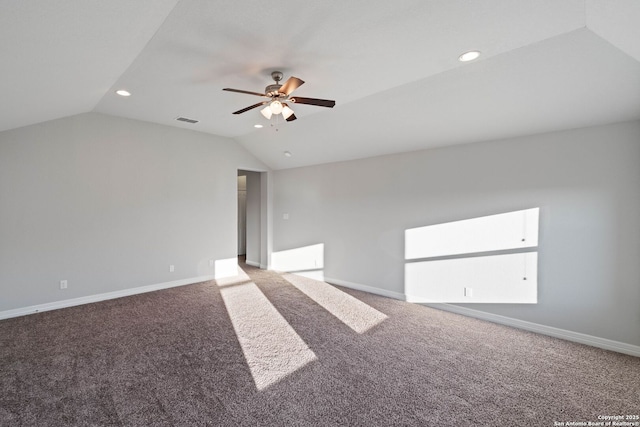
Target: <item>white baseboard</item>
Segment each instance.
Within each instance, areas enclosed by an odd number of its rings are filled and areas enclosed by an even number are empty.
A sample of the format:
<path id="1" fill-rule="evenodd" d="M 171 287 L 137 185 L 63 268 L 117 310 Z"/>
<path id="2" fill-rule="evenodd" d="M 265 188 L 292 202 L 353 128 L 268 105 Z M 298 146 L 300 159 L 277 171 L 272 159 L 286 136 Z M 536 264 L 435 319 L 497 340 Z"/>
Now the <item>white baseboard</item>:
<path id="1" fill-rule="evenodd" d="M 630 355 L 640 357 L 640 346 L 629 344 L 607 339 L 571 331 L 544 325 L 499 315 L 450 304 L 440 303 L 423 303 L 422 305 L 492 322 L 529 331 L 567 340 L 600 348 Z"/>
<path id="2" fill-rule="evenodd" d="M 349 288 L 370 293 L 394 299 L 405 300 L 404 294 L 396 292 L 383 289 L 360 284 L 337 279 L 329 278 L 325 277 L 325 282 L 332 284 Z"/>
<path id="3" fill-rule="evenodd" d="M 424 303 L 422 305 L 492 322 L 588 345 L 634 356 L 640 357 L 640 346 L 620 342 L 562 329 L 521 320 L 450 304 L 436 303 L 438 304 Z M 69 307 L 86 304 L 181 286 L 207 281 L 214 280 L 214 276 L 210 275 L 178 280 L 82 297 L 29 306 L 0 312 L 0 320 Z M 407 301 L 405 294 L 365 285 L 332 278 L 325 278 L 325 282 L 390 298 Z M 254 263 L 256 267 L 262 268 L 261 264 Z"/>
<path id="4" fill-rule="evenodd" d="M 589 335 L 553 327 L 503 316 L 450 304 L 438 303 L 419 303 L 422 305 L 492 322 L 521 329 L 596 347 L 629 355 L 640 357 L 640 346 L 625 343 Z M 411 301 L 411 298 L 404 294 L 396 292 L 332 278 L 325 278 L 326 282 L 337 285 L 374 294 L 405 301 Z"/>
<path id="5" fill-rule="evenodd" d="M 82 297 L 41 304 L 3 311 L 0 312 L 0 320 L 32 314 L 47 311 L 86 304 L 123 297 L 165 289 L 197 283 L 212 280 L 214 280 L 214 276 L 208 275 L 162 283 L 132 288 Z"/>

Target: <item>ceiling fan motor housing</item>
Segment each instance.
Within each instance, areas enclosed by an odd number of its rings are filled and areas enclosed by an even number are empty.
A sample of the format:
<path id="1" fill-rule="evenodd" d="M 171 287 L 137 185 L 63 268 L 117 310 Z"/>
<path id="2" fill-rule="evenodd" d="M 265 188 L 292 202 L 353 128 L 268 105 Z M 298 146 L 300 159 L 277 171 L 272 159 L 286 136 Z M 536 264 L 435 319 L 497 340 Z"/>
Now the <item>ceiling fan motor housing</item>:
<path id="1" fill-rule="evenodd" d="M 279 83 L 283 77 L 283 73 L 280 71 L 272 71 L 271 76 L 275 83 L 270 85 L 265 88 L 265 94 L 270 97 L 275 98 L 281 97 L 282 94 L 279 93 L 279 89 L 283 86 Z"/>
<path id="2" fill-rule="evenodd" d="M 279 89 L 283 86 L 279 84 L 270 84 L 272 85 L 268 85 L 265 89 L 265 93 L 266 95 L 271 97 L 275 97 L 279 95 L 284 95 L 279 93 Z"/>

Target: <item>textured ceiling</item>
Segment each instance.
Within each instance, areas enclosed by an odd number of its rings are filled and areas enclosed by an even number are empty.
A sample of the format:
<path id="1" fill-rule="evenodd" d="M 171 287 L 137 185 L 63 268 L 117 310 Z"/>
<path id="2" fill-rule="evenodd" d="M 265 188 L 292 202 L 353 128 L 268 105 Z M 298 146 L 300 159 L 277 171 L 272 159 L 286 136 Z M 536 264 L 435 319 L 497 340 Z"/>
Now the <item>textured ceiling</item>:
<path id="1" fill-rule="evenodd" d="M 375 2 L 334 0 L 286 2 L 281 0 L 229 2 L 201 0 L 150 0 L 97 2 L 32 0 L 28 2 L 0 1 L 0 45 L 2 49 L 0 131 L 60 117 L 93 111 L 232 137 L 273 168 L 287 168 L 455 144 L 559 130 L 640 118 L 640 2 L 633 0 L 460 0 Z M 230 113 L 259 101 L 258 97 L 221 91 L 224 86 L 260 92 L 271 82 L 270 72 L 277 69 L 307 81 L 294 93 L 299 96 L 336 99 L 335 109 L 295 105 L 297 121 L 271 127 L 256 109 L 239 116 Z M 473 48 L 484 52 L 479 60 L 464 64 L 457 61 L 458 54 Z M 201 120 L 195 126 L 174 121 L 179 115 Z M 113 93 L 122 87 L 134 94 L 124 99 Z M 281 155 L 286 149 L 294 154 L 290 159 Z M 265 129 L 253 129 L 255 123 L 265 124 Z"/>

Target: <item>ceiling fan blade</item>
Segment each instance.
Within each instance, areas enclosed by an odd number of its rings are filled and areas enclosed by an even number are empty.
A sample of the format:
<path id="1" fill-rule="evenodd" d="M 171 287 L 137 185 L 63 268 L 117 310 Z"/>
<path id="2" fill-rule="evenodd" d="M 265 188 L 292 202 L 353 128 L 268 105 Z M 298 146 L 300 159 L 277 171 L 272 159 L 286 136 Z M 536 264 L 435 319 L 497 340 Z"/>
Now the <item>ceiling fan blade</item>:
<path id="1" fill-rule="evenodd" d="M 268 103 L 269 101 L 263 101 L 250 106 L 240 110 L 233 112 L 233 114 L 241 114 L 245 112 L 253 109 Z"/>
<path id="2" fill-rule="evenodd" d="M 296 114 L 292 114 L 285 120 L 288 122 L 289 122 L 293 121 L 297 119 L 295 115 Z"/>
<path id="3" fill-rule="evenodd" d="M 267 96 L 263 93 L 254 92 L 250 91 L 241 90 L 229 88 L 225 88 L 222 90 L 227 91 L 241 93 L 259 96 L 264 97 L 266 97 Z"/>
<path id="4" fill-rule="evenodd" d="M 279 92 L 288 95 L 291 93 L 300 86 L 305 83 L 304 81 L 296 77 L 291 76 L 282 86 L 279 90 Z"/>
<path id="5" fill-rule="evenodd" d="M 299 97 L 295 97 L 290 99 L 289 101 L 294 103 L 301 104 L 305 104 L 332 108 L 336 105 L 334 100 L 329 100 L 310 98 Z"/>

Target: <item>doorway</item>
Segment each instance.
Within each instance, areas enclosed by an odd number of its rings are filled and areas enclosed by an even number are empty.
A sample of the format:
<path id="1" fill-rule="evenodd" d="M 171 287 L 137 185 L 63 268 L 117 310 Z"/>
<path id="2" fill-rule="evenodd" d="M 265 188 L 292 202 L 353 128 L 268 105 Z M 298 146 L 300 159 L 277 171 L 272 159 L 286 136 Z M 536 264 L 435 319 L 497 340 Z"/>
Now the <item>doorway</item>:
<path id="1" fill-rule="evenodd" d="M 237 241 L 238 245 L 237 254 L 240 257 L 246 257 L 246 192 L 246 175 L 239 175 L 237 178 L 237 203 L 238 207 L 237 229 L 238 234 Z M 243 173 L 240 170 L 239 173 Z"/>
<path id="2" fill-rule="evenodd" d="M 239 169 L 237 174 L 238 184 L 238 215 L 237 222 L 238 256 L 245 257 L 245 262 L 250 265 L 262 268 L 267 268 L 266 255 L 267 216 L 266 201 L 266 173 Z"/>

